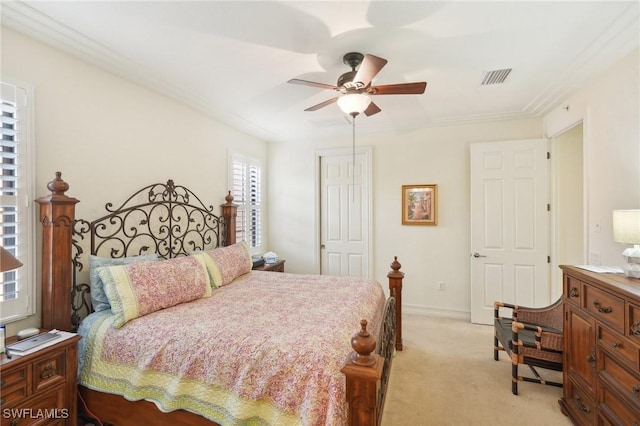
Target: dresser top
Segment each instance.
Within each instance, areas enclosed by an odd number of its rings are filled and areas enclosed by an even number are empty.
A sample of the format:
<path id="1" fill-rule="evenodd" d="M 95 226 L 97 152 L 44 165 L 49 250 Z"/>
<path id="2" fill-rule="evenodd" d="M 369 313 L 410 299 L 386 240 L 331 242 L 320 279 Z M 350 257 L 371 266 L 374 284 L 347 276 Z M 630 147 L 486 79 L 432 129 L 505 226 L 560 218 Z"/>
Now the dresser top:
<path id="1" fill-rule="evenodd" d="M 640 279 L 631 278 L 627 277 L 623 274 L 601 273 L 594 272 L 574 266 L 564 265 L 560 265 L 560 268 L 566 273 L 580 280 L 596 284 L 618 294 L 623 297 L 633 299 L 635 302 L 640 303 Z"/>

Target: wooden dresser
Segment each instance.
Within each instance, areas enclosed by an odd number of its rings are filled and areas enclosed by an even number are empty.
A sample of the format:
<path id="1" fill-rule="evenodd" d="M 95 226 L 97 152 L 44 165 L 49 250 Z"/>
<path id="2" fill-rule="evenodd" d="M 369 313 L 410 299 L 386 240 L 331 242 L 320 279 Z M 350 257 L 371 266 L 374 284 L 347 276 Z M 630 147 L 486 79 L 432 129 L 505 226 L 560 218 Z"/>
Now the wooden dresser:
<path id="1" fill-rule="evenodd" d="M 560 401 L 562 411 L 578 425 L 640 425 L 640 280 L 627 278 L 622 274 L 600 274 L 569 266 L 561 266 L 563 274 L 565 310 L 564 315 L 564 342 L 563 397 Z"/>
<path id="2" fill-rule="evenodd" d="M 1 405 L 0 422 L 1 426 L 10 425 L 60 425 L 77 426 L 77 399 L 76 394 L 77 380 L 77 343 L 81 337 L 75 336 L 26 356 L 13 355 L 10 360 L 3 354 L 0 368 L 1 384 L 1 394 L 0 401 Z M 7 340 L 7 344 L 14 341 L 15 337 Z"/>

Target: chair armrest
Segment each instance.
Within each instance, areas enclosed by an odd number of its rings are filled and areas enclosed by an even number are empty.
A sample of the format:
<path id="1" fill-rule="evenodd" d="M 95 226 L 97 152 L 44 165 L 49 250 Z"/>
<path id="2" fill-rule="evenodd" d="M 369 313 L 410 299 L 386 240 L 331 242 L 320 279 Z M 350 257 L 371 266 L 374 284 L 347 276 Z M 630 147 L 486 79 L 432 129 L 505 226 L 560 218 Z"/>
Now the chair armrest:
<path id="1" fill-rule="evenodd" d="M 562 331 L 547 327 L 543 327 L 536 325 L 513 321 L 512 324 L 513 339 L 514 343 L 518 342 L 522 346 L 534 347 L 538 349 L 543 350 L 560 353 L 563 349 L 563 341 L 564 335 Z M 518 334 L 520 330 L 527 330 L 535 332 L 535 345 L 526 344 L 522 344 L 521 340 Z"/>

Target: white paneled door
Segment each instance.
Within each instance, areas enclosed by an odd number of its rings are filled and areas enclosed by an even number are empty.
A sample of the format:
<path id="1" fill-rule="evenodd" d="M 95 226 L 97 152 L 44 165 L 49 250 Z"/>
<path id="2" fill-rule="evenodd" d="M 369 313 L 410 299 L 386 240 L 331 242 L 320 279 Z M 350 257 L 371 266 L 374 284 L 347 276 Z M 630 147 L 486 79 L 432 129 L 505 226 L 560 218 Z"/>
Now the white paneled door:
<path id="1" fill-rule="evenodd" d="M 320 171 L 320 256 L 321 274 L 332 275 L 366 277 L 370 277 L 369 246 L 370 222 L 370 150 L 362 148 L 356 150 L 355 158 L 352 152 L 342 150 L 330 153 L 325 153 L 319 157 Z"/>
<path id="2" fill-rule="evenodd" d="M 480 324 L 492 324 L 494 315 L 493 302 L 498 300 L 525 306 L 539 307 L 550 304 L 548 227 L 549 221 L 548 204 L 548 168 L 547 151 L 548 143 L 546 139 L 471 144 L 471 321 Z"/>

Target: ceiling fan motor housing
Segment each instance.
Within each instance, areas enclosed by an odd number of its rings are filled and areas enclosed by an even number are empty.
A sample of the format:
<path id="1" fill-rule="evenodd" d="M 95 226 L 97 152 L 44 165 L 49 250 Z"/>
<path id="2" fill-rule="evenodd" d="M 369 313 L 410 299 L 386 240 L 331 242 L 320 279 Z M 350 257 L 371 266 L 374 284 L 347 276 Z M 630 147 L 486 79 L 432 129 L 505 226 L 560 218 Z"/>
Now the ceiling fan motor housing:
<path id="1" fill-rule="evenodd" d="M 351 52 L 343 55 L 343 63 L 351 67 L 352 70 L 341 75 L 338 79 L 336 84 L 342 93 L 347 93 L 345 92 L 361 89 L 363 85 L 353 81 L 357 73 L 356 69 L 362 62 L 364 58 L 364 54 L 357 52 Z"/>

